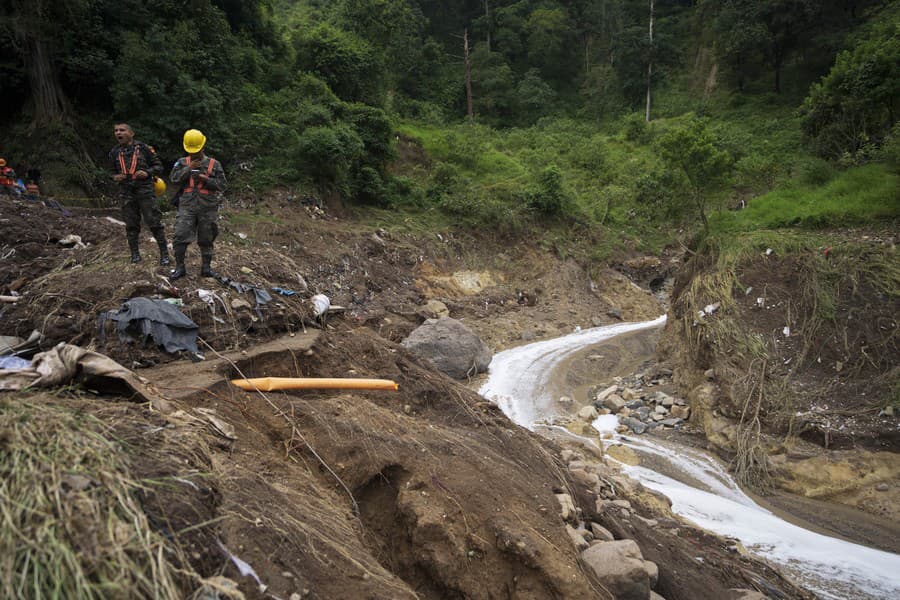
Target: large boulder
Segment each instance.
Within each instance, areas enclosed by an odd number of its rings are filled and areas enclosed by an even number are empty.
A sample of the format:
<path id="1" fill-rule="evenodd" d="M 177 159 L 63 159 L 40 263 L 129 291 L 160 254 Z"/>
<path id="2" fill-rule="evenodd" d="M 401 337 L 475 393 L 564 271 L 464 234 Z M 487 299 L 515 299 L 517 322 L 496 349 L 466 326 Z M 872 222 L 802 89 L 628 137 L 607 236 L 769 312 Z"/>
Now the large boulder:
<path id="1" fill-rule="evenodd" d="M 415 330 L 402 342 L 403 346 L 418 356 L 432 362 L 436 368 L 451 377 L 461 379 L 487 370 L 492 358 L 492 352 L 484 342 L 465 325 L 456 319 L 447 317 L 439 319 L 429 319 Z"/>
<path id="2" fill-rule="evenodd" d="M 605 589 L 619 600 L 648 600 L 652 586 L 655 582 L 652 578 L 650 565 L 655 565 L 644 560 L 637 544 L 632 540 L 619 540 L 593 545 L 582 553 L 583 561 L 597 577 Z"/>

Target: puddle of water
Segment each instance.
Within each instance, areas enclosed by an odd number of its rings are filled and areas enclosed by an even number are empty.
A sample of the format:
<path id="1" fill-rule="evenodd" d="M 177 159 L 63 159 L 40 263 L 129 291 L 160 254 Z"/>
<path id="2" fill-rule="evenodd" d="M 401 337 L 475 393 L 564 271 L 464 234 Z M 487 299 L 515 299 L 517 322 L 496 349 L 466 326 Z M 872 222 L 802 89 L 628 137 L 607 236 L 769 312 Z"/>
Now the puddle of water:
<path id="1" fill-rule="evenodd" d="M 619 436 L 613 442 L 623 444 L 640 455 L 643 465 L 622 465 L 623 471 L 648 487 L 664 494 L 672 500 L 674 512 L 703 528 L 739 540 L 749 550 L 779 565 L 802 585 L 828 600 L 900 598 L 900 555 L 873 549 L 804 529 L 780 518 L 745 494 L 717 460 L 701 451 L 691 448 L 666 444 L 645 437 Z M 496 354 L 490 366 L 488 379 L 479 390 L 482 396 L 497 403 L 510 419 L 534 431 L 537 422 L 556 416 L 554 382 L 561 379 L 558 371 L 566 368 L 567 360 L 572 354 L 621 334 L 663 325 L 665 316 L 654 321 L 597 328 L 559 338 L 518 347 Z M 595 428 L 608 432 L 615 431 L 616 416 L 605 415 L 595 420 Z M 539 426 L 544 433 L 560 428 Z"/>

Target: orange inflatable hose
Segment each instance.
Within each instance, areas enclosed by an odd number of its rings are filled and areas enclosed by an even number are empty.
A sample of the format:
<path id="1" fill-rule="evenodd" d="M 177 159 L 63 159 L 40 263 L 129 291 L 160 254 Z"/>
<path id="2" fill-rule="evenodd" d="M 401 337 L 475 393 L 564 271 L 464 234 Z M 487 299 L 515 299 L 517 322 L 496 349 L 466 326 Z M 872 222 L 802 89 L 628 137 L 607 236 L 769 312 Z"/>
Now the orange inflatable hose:
<path id="1" fill-rule="evenodd" d="M 258 390 L 263 391 L 306 389 L 354 389 L 377 390 L 388 390 L 395 391 L 399 389 L 399 385 L 392 380 L 355 378 L 298 378 L 267 377 L 263 378 L 243 379 L 230 380 L 232 384 L 245 390 L 252 391 Z"/>

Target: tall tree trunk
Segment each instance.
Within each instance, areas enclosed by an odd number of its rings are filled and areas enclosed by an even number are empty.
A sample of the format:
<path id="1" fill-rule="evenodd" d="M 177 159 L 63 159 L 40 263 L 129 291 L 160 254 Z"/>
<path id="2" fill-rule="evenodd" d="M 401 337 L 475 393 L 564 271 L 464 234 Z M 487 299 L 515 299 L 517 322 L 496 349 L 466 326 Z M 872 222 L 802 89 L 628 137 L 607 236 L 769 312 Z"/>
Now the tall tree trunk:
<path id="1" fill-rule="evenodd" d="M 33 124 L 37 127 L 64 122 L 67 112 L 67 102 L 61 87 L 57 74 L 50 61 L 48 51 L 42 40 L 35 36 L 30 35 L 22 42 L 25 49 L 23 56 L 31 92 L 31 100 L 33 111 Z"/>
<path id="2" fill-rule="evenodd" d="M 652 95 L 652 80 L 653 58 L 653 34 L 654 12 L 654 1 L 650 0 L 649 36 L 649 41 L 650 43 L 649 50 L 647 80 L 646 108 L 645 120 L 649 123 L 651 119 Z"/>
<path id="3" fill-rule="evenodd" d="M 31 105 L 33 110 L 32 125 L 36 127 L 63 122 L 67 116 L 68 103 L 63 92 L 55 66 L 52 61 L 48 40 L 52 40 L 54 35 L 46 29 L 46 3 L 42 0 L 32 0 L 28 2 L 20 0 L 12 3 L 11 11 L 3 15 L 12 33 L 10 40 L 15 50 L 23 60 L 29 83 Z"/>
<path id="4" fill-rule="evenodd" d="M 467 106 L 467 119 L 469 123 L 472 123 L 474 119 L 473 103 L 471 81 L 471 68 L 467 32 L 465 28 L 463 37 L 464 47 L 465 79 L 465 83 Z"/>

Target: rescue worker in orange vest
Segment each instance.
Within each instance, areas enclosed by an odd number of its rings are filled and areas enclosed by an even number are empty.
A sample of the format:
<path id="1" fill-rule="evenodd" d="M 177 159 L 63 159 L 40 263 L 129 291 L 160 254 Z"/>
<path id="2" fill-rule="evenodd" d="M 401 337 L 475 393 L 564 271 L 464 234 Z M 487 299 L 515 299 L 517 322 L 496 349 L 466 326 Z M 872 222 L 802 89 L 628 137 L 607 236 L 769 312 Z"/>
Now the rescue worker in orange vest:
<path id="1" fill-rule="evenodd" d="M 10 195 L 14 195 L 15 182 L 16 176 L 15 171 L 7 165 L 5 158 L 0 158 L 0 193 Z"/>
<path id="2" fill-rule="evenodd" d="M 179 159 L 175 164 L 170 176 L 170 181 L 180 187 L 180 196 L 173 240 L 173 251 L 177 265 L 170 275 L 173 280 L 186 276 L 185 259 L 187 246 L 196 239 L 200 250 L 202 262 L 201 275 L 207 277 L 218 277 L 211 267 L 213 255 L 213 243 L 218 234 L 217 213 L 227 186 L 225 174 L 220 162 L 206 155 L 203 151 L 207 138 L 197 129 L 190 129 L 183 135 L 183 146 L 189 156 Z"/>
<path id="3" fill-rule="evenodd" d="M 119 144 L 109 152 L 109 167 L 113 174 L 113 180 L 119 184 L 119 198 L 122 218 L 126 225 L 126 237 L 131 253 L 131 263 L 141 262 L 139 247 L 139 238 L 142 219 L 153 235 L 159 247 L 159 265 L 170 264 L 161 212 L 158 207 L 154 191 L 154 177 L 162 173 L 163 169 L 162 163 L 152 147 L 142 142 L 134 140 L 134 131 L 128 123 L 117 123 L 114 127 L 114 134 Z"/>

